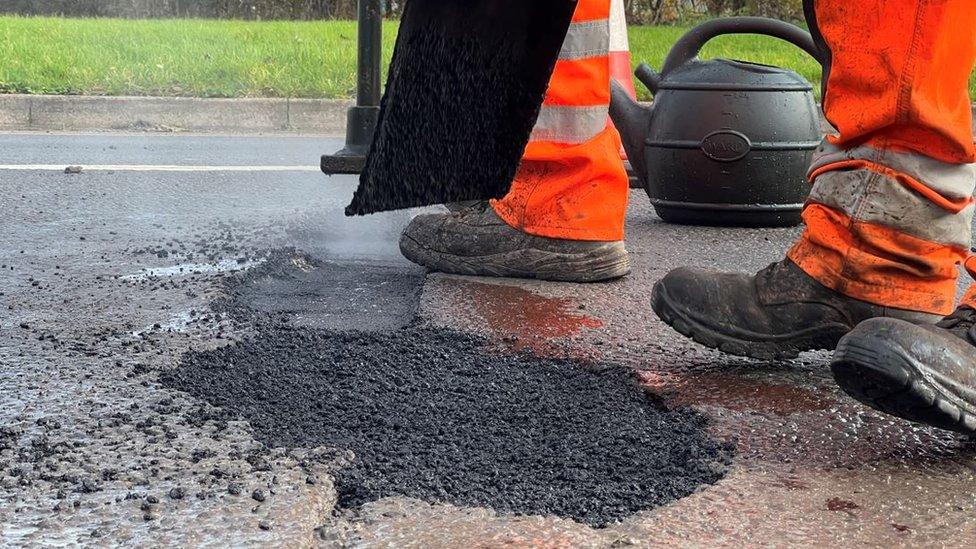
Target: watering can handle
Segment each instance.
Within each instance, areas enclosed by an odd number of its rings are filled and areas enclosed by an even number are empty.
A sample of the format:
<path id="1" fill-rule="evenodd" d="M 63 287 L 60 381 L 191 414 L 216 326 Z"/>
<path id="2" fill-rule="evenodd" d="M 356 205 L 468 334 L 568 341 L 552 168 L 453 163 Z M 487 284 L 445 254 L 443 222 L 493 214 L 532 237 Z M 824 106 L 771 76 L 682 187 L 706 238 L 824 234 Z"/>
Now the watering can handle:
<path id="1" fill-rule="evenodd" d="M 662 66 L 661 73 L 666 74 L 696 57 L 705 43 L 717 36 L 728 34 L 758 34 L 776 37 L 794 44 L 808 53 L 819 62 L 823 62 L 823 53 L 817 46 L 808 32 L 794 25 L 774 19 L 759 17 L 729 17 L 706 22 L 690 30 L 677 41 L 669 53 Z"/>

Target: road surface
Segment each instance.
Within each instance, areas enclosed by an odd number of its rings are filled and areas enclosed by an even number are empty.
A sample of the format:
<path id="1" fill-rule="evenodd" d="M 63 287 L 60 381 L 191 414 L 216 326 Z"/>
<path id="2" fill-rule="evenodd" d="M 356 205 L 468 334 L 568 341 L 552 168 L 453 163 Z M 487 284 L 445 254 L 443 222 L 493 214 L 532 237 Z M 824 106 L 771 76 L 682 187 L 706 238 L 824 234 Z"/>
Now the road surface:
<path id="1" fill-rule="evenodd" d="M 658 220 L 641 191 L 633 191 L 626 224 L 634 274 L 618 282 L 584 285 L 429 275 L 399 257 L 396 238 L 416 210 L 347 220 L 341 213 L 356 184 L 354 177 L 327 178 L 316 171 L 319 154 L 340 147 L 339 139 L 149 135 L 8 134 L 0 136 L 0 480 L 0 537 L 5 545 L 130 543 L 164 545 L 468 546 L 475 543 L 560 546 L 659 545 L 965 545 L 976 536 L 976 463 L 972 444 L 958 437 L 884 417 L 846 398 L 831 382 L 824 352 L 773 364 L 729 357 L 684 340 L 655 318 L 649 306 L 651 284 L 674 266 L 686 264 L 752 271 L 780 258 L 799 229 L 733 229 L 671 226 Z M 696 447 L 695 468 L 727 449 L 732 465 L 714 464 L 718 482 L 689 474 L 690 489 L 622 517 L 608 526 L 587 522 L 587 514 L 539 515 L 519 511 L 543 489 L 519 483 L 470 499 L 477 486 L 459 486 L 461 494 L 395 490 L 354 508 L 336 504 L 355 454 L 341 444 L 308 447 L 267 430 L 282 410 L 315 410 L 314 403 L 277 402 L 263 380 L 267 367 L 304 384 L 287 357 L 321 341 L 317 333 L 432 334 L 448 329 L 443 350 L 423 360 L 453 360 L 469 351 L 457 334 L 488 338 L 488 354 L 504 362 L 530 354 L 542 367 L 627 368 L 652 394 L 656 429 Z M 227 376 L 254 376 L 255 384 L 231 384 L 187 390 L 179 384 L 198 364 L 217 364 Z M 281 344 L 281 363 L 219 354 L 234 344 L 263 351 Z M 312 339 L 266 338 L 268 325 L 297 331 Z M 585 489 L 583 467 L 560 480 Z M 511 444 L 520 433 L 498 432 L 495 444 Z M 397 340 L 391 348 L 407 357 L 416 347 Z M 400 473 L 394 453 L 387 469 Z M 66 166 L 81 166 L 81 173 L 64 173 Z"/>

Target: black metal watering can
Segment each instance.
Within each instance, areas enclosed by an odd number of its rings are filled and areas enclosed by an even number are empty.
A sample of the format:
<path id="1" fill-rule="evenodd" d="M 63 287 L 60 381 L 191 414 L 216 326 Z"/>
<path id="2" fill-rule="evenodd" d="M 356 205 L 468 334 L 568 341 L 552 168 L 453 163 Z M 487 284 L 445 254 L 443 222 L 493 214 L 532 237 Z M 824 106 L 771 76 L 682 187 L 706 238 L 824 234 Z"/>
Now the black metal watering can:
<path id="1" fill-rule="evenodd" d="M 671 49 L 659 74 L 643 63 L 635 73 L 654 95 L 652 107 L 645 107 L 632 100 L 619 84 L 613 83 L 611 116 L 622 137 L 630 161 L 661 219 L 671 223 L 746 226 L 787 226 L 799 224 L 802 207 L 810 189 L 805 177 L 813 152 L 821 141 L 820 119 L 811 84 L 798 74 L 787 69 L 727 59 L 701 60 L 696 56 L 707 41 L 722 34 L 763 34 L 789 41 L 819 60 L 823 58 L 809 33 L 796 26 L 773 19 L 750 17 L 736 17 L 709 21 L 687 32 Z"/>

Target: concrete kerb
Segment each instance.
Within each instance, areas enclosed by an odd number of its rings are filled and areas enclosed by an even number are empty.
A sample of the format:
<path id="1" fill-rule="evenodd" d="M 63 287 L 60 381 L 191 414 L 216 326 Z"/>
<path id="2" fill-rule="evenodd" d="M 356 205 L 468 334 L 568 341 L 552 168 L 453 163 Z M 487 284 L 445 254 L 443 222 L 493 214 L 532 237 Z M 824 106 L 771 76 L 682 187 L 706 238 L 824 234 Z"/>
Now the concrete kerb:
<path id="1" fill-rule="evenodd" d="M 205 98 L 160 97 L 59 96 L 45 95 L 0 94 L 0 131 L 131 131 L 259 134 L 264 133 L 298 133 L 342 136 L 345 131 L 347 109 L 354 104 L 348 100 L 273 98 L 239 98 L 227 99 Z M 823 121 L 824 132 L 830 131 L 830 127 Z M 976 103 L 973 107 L 976 120 Z"/>
<path id="2" fill-rule="evenodd" d="M 346 111 L 352 103 L 346 100 L 242 98 L 228 99 L 194 98 L 20 95 L 0 95 L 0 131 L 136 131 L 226 133 L 272 133 L 276 132 L 339 135 L 344 134 Z"/>

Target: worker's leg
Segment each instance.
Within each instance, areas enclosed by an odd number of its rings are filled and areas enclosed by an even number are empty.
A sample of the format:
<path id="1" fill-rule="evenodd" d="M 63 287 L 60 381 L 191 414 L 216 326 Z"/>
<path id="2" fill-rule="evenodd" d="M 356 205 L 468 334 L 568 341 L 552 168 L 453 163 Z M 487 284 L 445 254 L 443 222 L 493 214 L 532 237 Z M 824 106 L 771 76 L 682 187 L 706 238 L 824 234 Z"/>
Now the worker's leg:
<path id="1" fill-rule="evenodd" d="M 789 256 L 824 284 L 866 300 L 940 313 L 952 308 L 958 264 L 969 252 L 973 205 L 974 155 L 967 84 L 976 54 L 976 5 L 968 0 L 937 1 L 893 2 L 899 9 L 878 3 L 878 21 L 892 20 L 891 32 L 869 32 L 871 20 L 847 23 L 846 7 L 824 2 L 816 5 L 820 28 L 836 57 L 825 107 L 841 133 L 814 163 L 813 173 L 818 176 L 806 217 L 808 228 Z M 973 435 L 976 429 L 976 288 L 971 288 L 956 311 L 934 326 L 920 326 L 892 319 L 873 319 L 862 323 L 840 341 L 831 365 L 835 380 L 850 395 L 871 407 L 909 420 Z M 846 24 L 858 38 L 833 46 L 847 32 L 835 30 Z M 976 259 L 970 257 L 965 264 L 970 273 L 976 272 Z M 866 71 L 885 77 L 868 80 Z M 870 91 L 871 101 L 856 100 Z"/>
<path id="2" fill-rule="evenodd" d="M 738 353 L 766 356 L 834 346 L 841 335 L 867 316 L 892 315 L 920 319 L 918 313 L 946 313 L 952 310 L 957 266 L 968 255 L 974 178 L 970 102 L 967 83 L 976 57 L 976 6 L 970 0 L 861 0 L 818 0 L 806 3 L 812 31 L 830 54 L 825 71 L 825 113 L 840 134 L 827 140 L 817 154 L 810 174 L 814 185 L 804 215 L 807 228 L 782 264 L 755 277 L 730 277 L 685 268 L 671 273 L 655 287 L 655 309 L 670 323 L 707 344 Z"/>
<path id="3" fill-rule="evenodd" d="M 619 277 L 630 271 L 622 238 L 629 181 L 619 156 L 619 134 L 607 123 L 610 97 L 609 54 L 609 26 L 610 0 L 580 0 L 548 89 L 541 111 L 510 193 L 503 199 L 455 213 L 420 216 L 410 224 L 401 240 L 401 251 L 410 259 L 435 270 L 457 273 L 587 281 Z"/>
<path id="4" fill-rule="evenodd" d="M 610 98 L 609 28 L 610 0 L 583 0 L 579 4 L 569 36 L 555 68 L 537 123 L 523 157 L 522 164 L 508 196 L 491 204 L 497 214 L 512 226 L 534 235 L 565 239 L 599 241 L 618 241 L 624 238 L 624 221 L 629 182 L 619 156 L 620 140 L 618 133 L 607 121 Z"/>
<path id="5" fill-rule="evenodd" d="M 839 131 L 817 153 L 810 173 L 815 184 L 804 217 L 808 228 L 788 256 L 816 280 L 844 294 L 882 305 L 945 314 L 953 309 L 958 264 L 968 256 L 973 208 L 974 154 L 968 81 L 976 55 L 976 4 L 968 0 L 925 1 L 921 0 L 847 2 L 833 0 L 815 2 L 816 22 L 832 54 L 824 102 L 826 116 Z"/>

